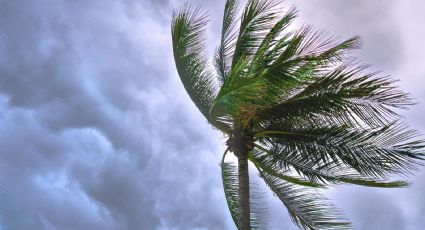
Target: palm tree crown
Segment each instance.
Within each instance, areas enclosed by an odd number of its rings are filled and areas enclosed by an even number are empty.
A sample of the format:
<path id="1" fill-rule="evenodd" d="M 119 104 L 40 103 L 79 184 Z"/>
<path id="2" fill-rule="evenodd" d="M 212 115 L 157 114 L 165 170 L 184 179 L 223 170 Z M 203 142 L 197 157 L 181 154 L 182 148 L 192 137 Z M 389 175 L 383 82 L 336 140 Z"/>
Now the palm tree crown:
<path id="1" fill-rule="evenodd" d="M 220 44 L 214 57 L 215 72 L 211 70 L 205 51 L 205 29 L 209 17 L 199 8 L 186 5 L 174 13 L 172 24 L 172 40 L 176 67 L 186 91 L 209 123 L 226 135 L 228 148 L 223 156 L 222 171 L 224 191 L 231 215 L 240 230 L 261 227 L 261 212 L 256 212 L 255 205 L 251 203 L 247 161 L 251 162 L 267 185 L 286 207 L 292 220 L 300 227 L 306 229 L 351 229 L 350 223 L 315 190 L 344 183 L 375 187 L 403 187 L 408 184 L 403 181 L 389 181 L 390 177 L 397 175 L 405 175 L 416 169 L 423 157 L 424 142 L 419 139 L 416 131 L 410 129 L 402 122 L 397 110 L 413 104 L 411 97 L 394 86 L 394 81 L 377 73 L 367 73 L 367 67 L 349 56 L 349 51 L 359 46 L 359 38 L 355 37 L 341 42 L 324 32 L 316 31 L 307 25 L 293 31 L 289 27 L 298 14 L 294 7 L 283 12 L 278 2 L 271 0 L 249 0 L 239 16 L 237 0 L 227 0 L 224 11 Z M 239 159 L 237 166 L 224 160 L 230 151 Z"/>

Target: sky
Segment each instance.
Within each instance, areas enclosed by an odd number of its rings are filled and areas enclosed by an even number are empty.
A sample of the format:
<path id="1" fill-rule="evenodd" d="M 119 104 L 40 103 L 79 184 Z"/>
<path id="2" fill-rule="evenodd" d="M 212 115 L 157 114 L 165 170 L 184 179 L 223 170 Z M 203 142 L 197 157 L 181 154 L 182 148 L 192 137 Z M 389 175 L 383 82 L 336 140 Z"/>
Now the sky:
<path id="1" fill-rule="evenodd" d="M 209 125 L 187 95 L 177 75 L 172 55 L 170 25 L 172 11 L 182 5 L 182 0 L 0 0 L 0 229 L 235 229 L 226 205 L 222 187 L 219 163 L 224 149 L 225 138 Z M 425 121 L 422 117 L 425 110 L 425 55 L 423 42 L 425 38 L 425 3 L 418 0 L 297 0 L 287 0 L 285 6 L 296 5 L 301 13 L 295 25 L 309 24 L 344 38 L 361 35 L 363 48 L 353 53 L 374 68 L 401 81 L 396 84 L 417 98 L 418 104 L 402 113 L 410 125 L 425 134 Z M 326 192 L 330 198 L 353 222 L 357 229 L 420 230 L 424 226 L 425 204 L 425 167 L 408 179 L 413 183 L 410 188 L 389 190 L 344 186 Z M 271 193 L 264 189 L 270 229 L 297 229 L 291 222 L 283 206 Z M 208 47 L 211 53 L 217 45 L 224 1 L 193 0 L 210 12 Z"/>

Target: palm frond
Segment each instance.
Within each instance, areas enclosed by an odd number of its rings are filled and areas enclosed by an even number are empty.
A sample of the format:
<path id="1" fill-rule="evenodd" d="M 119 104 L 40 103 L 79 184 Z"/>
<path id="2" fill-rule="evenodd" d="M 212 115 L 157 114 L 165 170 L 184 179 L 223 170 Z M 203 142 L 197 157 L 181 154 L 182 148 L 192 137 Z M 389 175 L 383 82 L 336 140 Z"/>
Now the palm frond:
<path id="1" fill-rule="evenodd" d="M 241 21 L 238 38 L 236 42 L 235 49 L 233 57 L 232 68 L 234 67 L 239 59 L 243 57 L 247 57 L 251 58 L 255 53 L 257 49 L 264 37 L 270 30 L 274 25 L 278 17 L 279 13 L 278 7 L 278 2 L 273 0 L 249 0 L 242 14 Z"/>
<path id="2" fill-rule="evenodd" d="M 294 7 L 289 9 L 286 14 L 282 16 L 270 30 L 264 38 L 258 48 L 253 58 L 252 63 L 250 67 L 251 71 L 260 71 L 268 66 L 270 62 L 274 60 L 272 55 L 270 55 L 271 51 L 275 46 L 277 42 L 285 41 L 290 37 L 285 36 L 281 36 L 281 34 L 293 21 L 297 17 L 297 12 Z"/>
<path id="3" fill-rule="evenodd" d="M 232 64 L 233 53 L 237 37 L 237 31 L 235 31 L 236 25 L 237 19 L 236 21 L 237 7 L 237 0 L 227 0 L 225 6 L 223 18 L 222 27 L 221 41 L 219 46 L 215 55 L 215 66 L 218 73 L 220 82 L 223 83 L 225 80 Z"/>
<path id="4" fill-rule="evenodd" d="M 321 230 L 319 229 L 336 230 L 351 229 L 351 225 L 341 214 L 336 208 L 328 204 L 327 200 L 316 191 L 313 189 L 300 188 L 295 185 L 285 182 L 285 181 L 271 175 L 257 167 L 262 178 L 273 192 L 281 201 L 285 206 L 293 222 L 301 228 L 308 230 Z"/>
<path id="5" fill-rule="evenodd" d="M 311 26 L 305 26 L 298 30 L 289 38 L 285 37 L 276 45 L 271 53 L 273 54 L 273 62 L 270 67 L 270 71 L 277 71 L 281 73 L 286 73 L 285 70 L 289 70 L 307 62 L 314 62 L 322 65 L 331 63 L 341 61 L 347 52 L 352 49 L 359 47 L 359 37 L 354 37 L 339 43 L 337 38 L 329 35 L 323 31 L 314 31 Z"/>
<path id="6" fill-rule="evenodd" d="M 233 220 L 236 226 L 238 226 L 238 177 L 237 166 L 232 163 L 225 162 L 225 158 L 228 151 L 227 149 L 223 155 L 221 164 L 222 178 L 223 186 L 225 195 L 229 210 L 231 214 Z M 265 213 L 267 208 L 264 208 L 263 195 L 257 186 L 251 183 L 250 185 L 251 189 L 250 193 L 251 221 L 251 228 L 260 230 L 263 229 L 268 229 L 266 220 L 267 216 Z"/>
<path id="7" fill-rule="evenodd" d="M 309 85 L 312 84 L 323 76 L 330 69 L 334 68 L 337 62 L 332 58 L 337 58 L 348 49 L 351 49 L 356 39 L 351 39 L 338 44 L 334 45 L 321 53 L 317 51 L 320 54 L 303 56 L 282 62 L 282 63 L 276 61 L 267 73 L 269 78 L 275 79 L 276 77 L 281 76 L 281 80 L 279 82 L 283 90 L 282 98 L 289 101 L 295 93 L 296 94 Z"/>
<path id="8" fill-rule="evenodd" d="M 231 214 L 233 220 L 237 227 L 238 223 L 238 209 L 237 205 L 238 201 L 238 177 L 237 170 L 236 166 L 230 163 L 221 162 L 221 166 L 222 174 L 222 179 L 224 191 L 228 207 Z"/>
<path id="9" fill-rule="evenodd" d="M 263 157 L 258 157 L 258 154 L 255 154 L 251 153 L 249 157 L 249 160 L 258 168 L 264 171 L 273 176 L 294 184 L 310 187 L 319 188 L 319 187 L 323 187 L 321 184 L 314 182 L 288 175 L 289 170 L 284 170 L 281 168 L 276 167 L 268 162 L 265 161 Z"/>
<path id="10" fill-rule="evenodd" d="M 250 200 L 251 214 L 250 212 L 251 220 L 251 229 L 256 230 L 265 230 L 269 229 L 268 220 L 268 215 L 269 217 L 268 211 L 269 211 L 266 204 L 266 195 L 263 191 L 263 190 L 262 186 L 255 182 L 250 182 Z"/>
<path id="11" fill-rule="evenodd" d="M 287 33 L 281 37 L 273 46 L 264 48 L 258 50 L 267 50 L 259 55 L 263 56 L 261 63 L 263 67 L 260 72 L 263 78 L 267 78 L 271 84 L 280 89 L 280 91 L 276 91 L 280 94 L 280 100 L 275 102 L 278 103 L 289 98 L 295 92 L 297 92 L 308 84 L 315 80 L 317 76 L 321 76 L 325 70 L 328 70 L 341 61 L 348 51 L 357 47 L 359 42 L 357 37 L 352 38 L 342 42 L 338 42 L 336 38 L 329 36 L 323 32 L 314 31 L 309 27 L 305 27 L 293 33 Z M 287 16 L 290 21 L 297 14 L 294 9 L 293 12 L 290 11 Z"/>
<path id="12" fill-rule="evenodd" d="M 331 184 L 335 184 L 346 183 L 371 187 L 390 188 L 399 188 L 408 186 L 408 183 L 404 181 L 388 181 L 378 178 L 366 177 L 358 173 L 357 172 L 341 163 L 332 161 L 325 164 L 318 164 L 316 160 L 311 160 L 299 154 L 293 153 L 281 153 L 278 149 L 274 149 L 274 152 L 256 144 L 257 151 L 254 151 L 251 156 L 253 158 L 262 165 L 261 169 L 276 177 L 283 179 L 294 184 L 306 186 L 304 183 L 299 183 L 280 177 L 269 171 L 274 172 L 285 171 L 289 173 L 297 174 L 301 178 L 317 185 L 316 187 L 322 187 Z M 264 170 L 264 168 L 268 168 L 270 170 Z"/>
<path id="13" fill-rule="evenodd" d="M 368 177 L 384 179 L 393 174 L 405 175 L 416 169 L 420 162 L 424 158 L 424 154 L 421 152 L 424 147 L 424 142 L 418 139 L 418 132 L 408 129 L 405 125 L 398 123 L 393 123 L 383 127 L 372 129 L 359 129 L 342 127 L 293 127 L 293 129 L 287 127 L 283 130 L 276 132 L 267 132 L 260 134 L 262 142 L 271 147 L 272 152 L 278 151 L 282 154 L 298 154 L 307 159 L 308 158 L 315 162 L 318 167 L 334 162 L 339 163 L 335 166 L 342 165 L 349 166 L 361 175 Z"/>
<path id="14" fill-rule="evenodd" d="M 288 119 L 292 118 L 308 120 L 318 118 L 341 124 L 365 124 L 375 127 L 384 125 L 399 118 L 395 110 L 406 108 L 406 106 L 413 104 L 411 97 L 398 89 L 390 78 L 375 76 L 375 73 L 363 73 L 365 66 L 360 66 L 355 63 L 347 63 L 321 77 L 317 77 L 314 81 L 308 82 L 304 82 L 304 87 L 297 89 L 295 93 L 278 105 L 265 109 L 259 113 L 260 119 Z"/>
<path id="15" fill-rule="evenodd" d="M 178 73 L 187 92 L 192 100 L 204 116 L 209 120 L 209 110 L 216 93 L 216 89 L 214 76 L 208 67 L 206 59 L 205 40 L 206 35 L 205 32 L 206 26 L 208 21 L 206 13 L 203 13 L 199 7 L 193 7 L 189 5 L 186 5 L 179 10 L 173 13 L 172 27 L 171 25 L 174 57 Z"/>

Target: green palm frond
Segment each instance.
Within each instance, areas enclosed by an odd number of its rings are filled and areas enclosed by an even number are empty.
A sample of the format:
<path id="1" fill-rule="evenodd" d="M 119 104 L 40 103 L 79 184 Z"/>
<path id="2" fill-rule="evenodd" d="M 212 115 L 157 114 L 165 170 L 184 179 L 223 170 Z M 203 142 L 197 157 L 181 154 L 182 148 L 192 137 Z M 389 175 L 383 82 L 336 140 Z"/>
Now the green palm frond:
<path id="1" fill-rule="evenodd" d="M 258 151 L 254 151 L 251 156 L 255 159 L 255 161 L 262 165 L 261 169 L 274 176 L 282 179 L 294 184 L 312 187 L 323 187 L 332 184 L 336 184 L 345 183 L 371 187 L 390 188 L 399 188 L 408 186 L 408 183 L 404 181 L 388 181 L 378 178 L 367 177 L 358 173 L 350 168 L 341 163 L 332 161 L 325 164 L 317 164 L 317 161 L 311 160 L 299 154 L 293 153 L 289 153 L 273 152 L 257 145 Z M 289 174 L 297 174 L 301 179 L 303 183 L 299 183 L 298 181 L 289 180 L 276 174 L 281 171 L 285 171 Z M 311 183 L 318 186 L 312 186 L 306 183 L 303 179 Z"/>
<path id="2" fill-rule="evenodd" d="M 270 150 L 277 155 L 294 154 L 298 154 L 305 158 L 315 162 L 318 167 L 325 165 L 331 162 L 336 162 L 340 165 L 349 166 L 358 173 L 365 176 L 376 178 L 385 178 L 390 175 L 395 174 L 399 174 L 404 175 L 417 168 L 424 156 L 422 150 L 424 147 L 424 142 L 418 139 L 418 134 L 415 130 L 410 130 L 402 124 L 397 123 L 393 123 L 383 127 L 372 129 L 363 129 L 332 127 L 285 127 L 286 130 L 276 131 L 266 131 L 256 135 L 261 137 L 261 141 L 270 147 Z"/>
<path id="3" fill-rule="evenodd" d="M 270 65 L 264 73 L 271 81 L 282 89 L 281 94 L 281 98 L 287 100 L 294 94 L 313 82 L 319 77 L 324 74 L 326 70 L 332 69 L 338 62 L 343 54 L 349 50 L 355 48 L 357 45 L 357 38 L 353 38 L 340 43 L 336 42 L 333 38 L 328 38 L 324 39 L 322 33 L 313 33 L 319 44 L 312 46 L 311 42 L 307 36 L 310 30 L 300 32 L 290 39 L 284 50 Z M 308 40 L 308 45 L 303 44 L 304 40 Z M 273 56 L 269 59 L 273 60 Z"/>
<path id="4" fill-rule="evenodd" d="M 351 225 L 341 214 L 336 208 L 328 204 L 326 199 L 320 195 L 317 191 L 313 189 L 301 188 L 295 185 L 288 183 L 281 179 L 267 173 L 259 168 L 257 168 L 261 177 L 262 177 L 268 186 L 286 207 L 291 218 L 295 224 L 304 229 L 309 230 L 318 230 L 322 229 L 331 230 L 336 230 L 351 229 Z"/>
<path id="5" fill-rule="evenodd" d="M 187 5 L 178 11 L 174 11 L 171 29 L 172 29 L 172 36 L 174 57 L 178 73 L 185 88 L 190 97 L 197 107 L 206 118 L 209 119 L 208 113 L 216 93 L 215 79 L 214 76 L 208 67 L 206 59 L 205 40 L 205 30 L 208 19 L 206 14 L 202 12 L 199 7 L 195 8 Z"/>
<path id="6" fill-rule="evenodd" d="M 224 191 L 228 207 L 234 222 L 237 226 L 238 220 L 237 204 L 238 202 L 238 181 L 237 168 L 234 164 L 221 162 L 221 166 L 222 174 L 222 179 Z"/>
<path id="7" fill-rule="evenodd" d="M 247 4 L 242 14 L 241 21 L 238 38 L 237 39 L 233 56 L 232 68 L 234 67 L 239 59 L 243 57 L 251 57 L 256 51 L 259 45 L 266 35 L 274 25 L 279 15 L 278 2 L 273 0 L 248 0 Z"/>
<path id="8" fill-rule="evenodd" d="M 289 175 L 290 174 L 289 170 L 285 170 L 267 162 L 263 157 L 259 157 L 257 152 L 257 154 L 255 154 L 251 153 L 249 159 L 257 168 L 262 170 L 273 176 L 294 184 L 310 187 L 316 188 L 323 187 L 323 185 L 321 184 L 293 176 Z"/>
<path id="9" fill-rule="evenodd" d="M 274 59 L 273 55 L 269 55 L 274 52 L 270 50 L 275 47 L 278 42 L 287 41 L 285 40 L 289 38 L 286 36 L 281 37 L 281 33 L 293 22 L 297 15 L 297 12 L 295 8 L 290 8 L 286 14 L 282 16 L 270 30 L 264 38 L 258 48 L 253 58 L 251 68 L 250 66 L 250 71 L 260 71 L 268 66 Z"/>
<path id="10" fill-rule="evenodd" d="M 222 84 L 225 80 L 232 64 L 233 53 L 235 46 L 237 35 L 237 31 L 235 31 L 237 19 L 236 20 L 237 8 L 237 0 L 227 0 L 225 6 L 223 18 L 222 27 L 221 41 L 214 58 L 215 60 L 215 65 L 217 72 L 219 75 L 219 79 Z"/>
<path id="11" fill-rule="evenodd" d="M 354 125 L 360 124 L 378 127 L 400 118 L 395 109 L 405 108 L 409 105 L 413 104 L 411 97 L 407 94 L 402 92 L 393 85 L 394 81 L 387 77 L 381 77 L 375 76 L 375 73 L 369 74 L 363 73 L 366 67 L 358 65 L 354 63 L 347 63 L 321 77 L 316 77 L 315 81 L 305 82 L 303 88 L 298 88 L 295 93 L 281 103 L 259 112 L 259 119 L 266 120 L 280 120 L 284 119 L 289 120 L 292 118 L 296 119 L 311 120 L 319 119 L 333 123 Z"/>
<path id="12" fill-rule="evenodd" d="M 238 177 L 237 166 L 232 163 L 224 162 L 228 150 L 227 149 L 223 155 L 221 165 L 222 179 L 224 191 L 228 207 L 231 214 L 233 220 L 237 227 L 238 224 L 238 214 L 237 210 L 238 200 Z M 258 188 L 251 183 L 250 185 L 251 189 L 250 197 L 251 215 L 251 228 L 261 230 L 268 229 L 266 220 L 267 218 L 266 212 L 268 210 L 264 207 L 263 196 L 259 188 Z"/>
<path id="13" fill-rule="evenodd" d="M 355 37 L 339 43 L 337 39 L 324 32 L 314 30 L 307 26 L 293 33 L 287 33 L 283 35 L 272 45 L 268 46 L 267 38 L 265 41 L 265 47 L 258 50 L 268 50 L 264 53 L 260 52 L 259 56 L 263 56 L 264 71 L 262 69 L 262 75 L 266 75 L 268 79 L 272 79 L 284 87 L 285 92 L 294 88 L 296 89 L 299 85 L 303 86 L 307 80 L 312 80 L 317 73 L 321 73 L 323 70 L 328 69 L 342 60 L 346 55 L 347 51 L 358 47 L 359 39 Z M 296 11 L 293 12 L 289 11 L 289 19 L 296 16 Z"/>
<path id="14" fill-rule="evenodd" d="M 306 61 L 312 62 L 313 61 L 324 63 L 328 63 L 342 60 L 346 52 L 352 49 L 359 47 L 359 37 L 354 37 L 342 42 L 338 42 L 338 39 L 323 31 L 314 31 L 311 26 L 305 26 L 295 32 L 291 38 L 283 41 L 284 46 L 278 46 L 274 53 L 278 54 L 273 63 L 272 69 L 287 68 L 293 66 L 301 62 Z"/>

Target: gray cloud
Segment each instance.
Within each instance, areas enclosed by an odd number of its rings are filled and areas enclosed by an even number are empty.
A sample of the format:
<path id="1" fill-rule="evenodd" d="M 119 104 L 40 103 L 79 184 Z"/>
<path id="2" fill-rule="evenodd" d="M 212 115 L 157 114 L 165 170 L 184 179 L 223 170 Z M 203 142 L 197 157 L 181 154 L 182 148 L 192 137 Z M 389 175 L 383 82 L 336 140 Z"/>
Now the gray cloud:
<path id="1" fill-rule="evenodd" d="M 172 10 L 182 3 L 175 1 L 64 1 L 16 1 L 0 1 L 0 228 L 13 229 L 232 229 L 233 225 L 225 203 L 218 164 L 223 142 L 219 134 L 207 125 L 184 91 L 175 71 L 171 50 L 169 26 Z M 359 34 L 363 36 L 364 48 L 359 54 L 368 62 L 395 73 L 413 74 L 413 80 L 420 80 L 425 70 L 419 67 L 425 57 L 409 41 L 419 43 L 424 40 L 416 37 L 420 23 L 413 22 L 424 17 L 419 12 L 402 19 L 397 16 L 400 11 L 407 15 L 412 8 L 394 1 L 359 1 L 355 4 L 348 1 L 315 1 L 297 1 L 302 11 L 299 22 L 305 22 L 346 37 Z M 345 188 L 332 193 L 336 201 L 362 229 L 378 229 L 380 222 L 389 221 L 389 226 L 416 230 L 421 225 L 425 202 L 420 202 L 424 184 L 418 183 L 410 189 L 386 192 Z M 295 229 L 281 204 L 269 193 L 268 199 L 271 229 Z M 202 1 L 196 1 L 210 11 L 211 21 L 209 48 L 214 51 L 224 2 Z M 419 106 L 406 115 L 423 129 L 425 125 L 419 115 L 424 106 Z M 418 97 L 424 98 L 423 89 L 417 84 L 405 84 L 404 89 L 414 91 Z M 405 72 L 414 66 L 418 66 L 418 71 Z M 370 218 L 370 212 L 377 213 L 376 218 Z M 402 196 L 399 202 L 389 202 Z M 419 34 L 424 39 L 425 31 Z"/>
<path id="2" fill-rule="evenodd" d="M 0 124 L 1 130 L 0 180 L 2 195 L 0 201 L 2 226 L 7 229 L 161 229 L 228 228 L 229 221 L 222 193 L 219 170 L 218 142 L 208 137 L 217 135 L 212 130 L 205 132 L 207 126 L 188 99 L 174 71 L 170 49 L 169 20 L 171 15 L 163 15 L 158 19 L 151 16 L 157 12 L 147 3 L 110 1 L 106 2 L 92 1 L 15 1 L 1 3 L 0 26 L 1 42 L 0 73 L 1 111 Z"/>
<path id="3" fill-rule="evenodd" d="M 388 71 L 393 70 L 398 67 L 401 62 L 404 48 L 401 39 L 400 28 L 401 26 L 397 20 L 396 13 L 396 1 L 392 0 L 388 1 L 372 1 L 362 0 L 358 1 L 336 0 L 326 1 L 314 0 L 312 1 L 299 1 L 299 6 L 301 14 L 305 21 L 312 23 L 318 28 L 340 35 L 344 38 L 359 35 L 362 37 L 362 48 L 356 55 L 372 63 L 378 68 Z"/>

